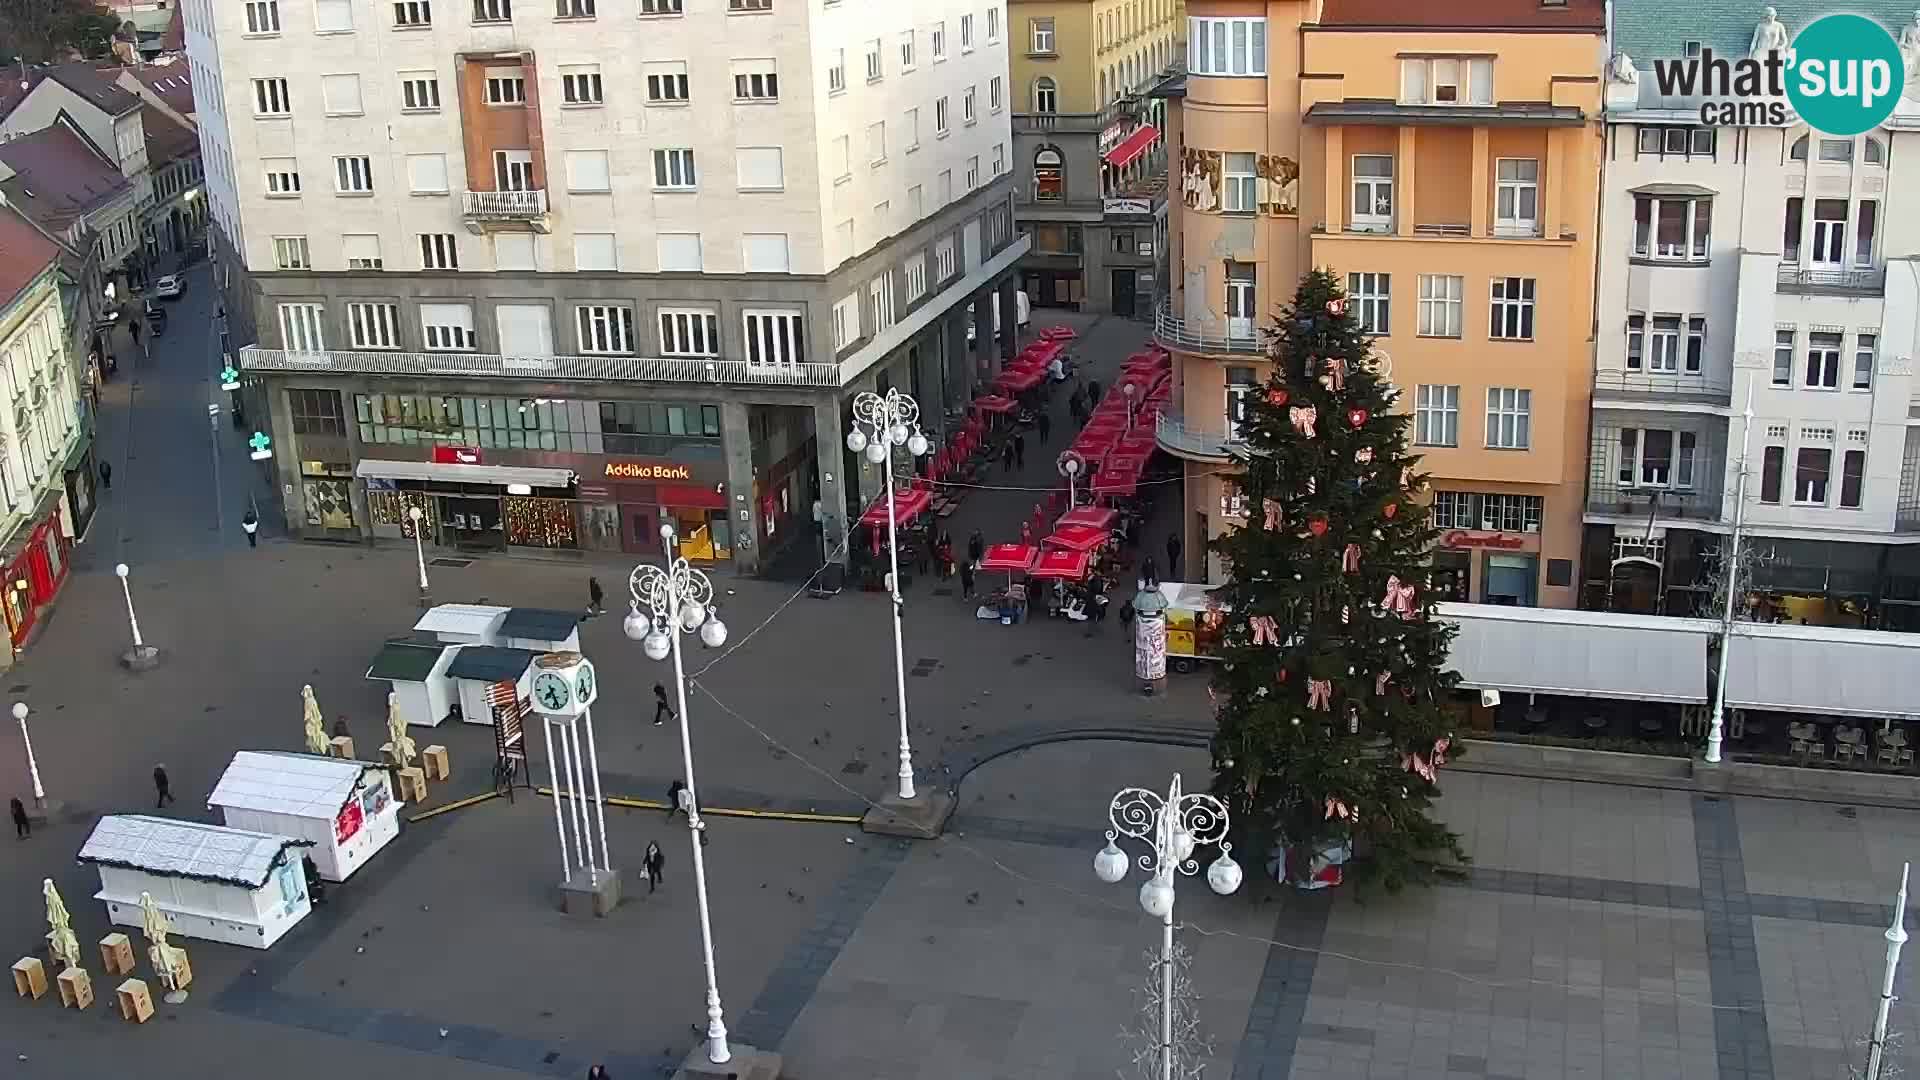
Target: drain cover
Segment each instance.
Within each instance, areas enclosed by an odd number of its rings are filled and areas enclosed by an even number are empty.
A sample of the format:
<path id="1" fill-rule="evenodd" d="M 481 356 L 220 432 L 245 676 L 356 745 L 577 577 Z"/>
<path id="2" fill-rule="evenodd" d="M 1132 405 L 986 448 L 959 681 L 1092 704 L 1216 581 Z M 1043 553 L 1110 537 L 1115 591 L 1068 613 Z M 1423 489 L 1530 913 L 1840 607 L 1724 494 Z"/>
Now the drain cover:
<path id="1" fill-rule="evenodd" d="M 440 567 L 463 568 L 471 565 L 474 560 L 446 557 L 438 557 L 430 561 L 430 565 Z"/>

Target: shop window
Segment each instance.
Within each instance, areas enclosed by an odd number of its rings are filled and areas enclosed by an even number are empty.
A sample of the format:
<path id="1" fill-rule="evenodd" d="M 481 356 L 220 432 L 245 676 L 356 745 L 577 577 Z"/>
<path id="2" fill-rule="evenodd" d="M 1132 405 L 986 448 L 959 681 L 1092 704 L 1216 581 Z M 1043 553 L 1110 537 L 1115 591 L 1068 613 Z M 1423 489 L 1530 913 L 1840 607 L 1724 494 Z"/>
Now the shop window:
<path id="1" fill-rule="evenodd" d="M 345 436 L 345 425 L 340 393 L 330 390 L 290 389 L 286 392 L 294 433 L 299 434 Z"/>
<path id="2" fill-rule="evenodd" d="M 355 525 L 352 509 L 350 482 L 345 480 L 305 478 L 303 482 L 306 523 L 311 527 L 332 530 L 351 530 Z"/>
<path id="3" fill-rule="evenodd" d="M 578 540 L 574 519 L 573 504 L 570 500 L 523 497 L 508 497 L 501 503 L 507 544 L 513 546 L 557 549 L 578 547 Z"/>
<path id="4" fill-rule="evenodd" d="M 1037 201 L 1059 201 L 1064 199 L 1064 155 L 1057 149 L 1051 146 L 1039 148 L 1034 157 L 1033 199 Z"/>

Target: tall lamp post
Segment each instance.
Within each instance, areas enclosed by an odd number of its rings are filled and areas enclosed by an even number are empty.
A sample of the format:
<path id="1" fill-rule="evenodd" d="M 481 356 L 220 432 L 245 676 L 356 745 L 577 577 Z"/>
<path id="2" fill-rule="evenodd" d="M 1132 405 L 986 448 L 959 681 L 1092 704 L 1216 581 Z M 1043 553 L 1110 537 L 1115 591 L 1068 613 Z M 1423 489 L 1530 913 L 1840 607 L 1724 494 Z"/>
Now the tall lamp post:
<path id="1" fill-rule="evenodd" d="M 1130 379 L 1120 385 L 1125 399 L 1126 407 L 1126 430 L 1129 434 L 1133 429 L 1135 417 L 1134 402 L 1140 388 Z"/>
<path id="2" fill-rule="evenodd" d="M 46 806 L 46 797 L 31 740 L 28 724 L 29 706 L 23 702 L 16 702 L 12 708 L 12 714 L 18 722 L 27 760 L 36 807 L 44 812 Z"/>
<path id="3" fill-rule="evenodd" d="M 1737 600 L 1740 592 L 1738 579 L 1740 548 L 1743 537 L 1748 476 L 1748 456 L 1754 419 L 1753 400 L 1753 384 L 1750 380 L 1746 404 L 1743 414 L 1744 425 L 1741 455 L 1737 462 L 1736 499 L 1722 576 L 1726 595 L 1722 611 L 1721 644 L 1717 664 L 1717 677 L 1709 723 L 1705 760 L 1709 763 L 1721 763 L 1724 726 L 1725 702 Z"/>
<path id="4" fill-rule="evenodd" d="M 727 628 L 712 610 L 713 586 L 706 575 L 675 554 L 678 545 L 672 524 L 662 524 L 660 531 L 669 560 L 664 567 L 643 563 L 633 569 L 628 582 L 632 605 L 622 627 L 627 637 L 641 643 L 646 657 L 656 661 L 672 658 L 678 703 L 678 720 L 682 745 L 687 820 L 692 852 L 706 979 L 708 1059 L 716 1065 L 732 1060 L 717 982 L 702 841 L 705 827 L 699 808 L 690 741 L 686 682 L 680 642 L 681 633 L 698 632 L 705 645 L 716 649 L 726 644 Z"/>
<path id="5" fill-rule="evenodd" d="M 1166 796 L 1141 788 L 1127 788 L 1114 795 L 1108 813 L 1113 828 L 1106 833 L 1107 844 L 1094 858 L 1094 870 L 1099 879 L 1110 884 L 1119 883 L 1128 873 L 1129 855 L 1115 844 L 1119 834 L 1146 841 L 1153 850 L 1138 857 L 1139 866 L 1151 875 L 1138 892 L 1142 909 L 1162 920 L 1160 1071 L 1161 1080 L 1175 1080 L 1174 1010 L 1174 912 L 1176 874 L 1195 875 L 1200 867 L 1191 857 L 1196 846 L 1218 843 L 1221 854 L 1207 867 L 1206 878 L 1211 890 L 1222 896 L 1236 892 L 1242 881 L 1242 869 L 1230 857 L 1231 845 L 1224 840 L 1230 826 L 1226 807 L 1211 794 L 1182 792 L 1180 775 L 1175 773 Z"/>
<path id="6" fill-rule="evenodd" d="M 425 516 L 419 505 L 409 506 L 407 513 L 416 542 L 419 598 L 422 607 L 428 606 L 430 594 L 424 554 L 422 534 L 423 530 L 422 525 Z"/>
<path id="7" fill-rule="evenodd" d="M 899 761 L 899 799 L 909 801 L 916 798 L 906 699 L 901 613 L 903 603 L 899 588 L 899 570 L 892 456 L 893 448 L 904 446 L 913 459 L 925 455 L 930 445 L 918 427 L 919 407 L 913 398 L 890 388 L 884 396 L 869 392 L 859 393 L 852 402 L 853 426 L 845 442 L 852 452 L 864 454 L 869 462 L 883 467 L 887 508 L 893 639 L 900 724 Z"/>
<path id="8" fill-rule="evenodd" d="M 144 671 L 158 665 L 159 649 L 144 642 L 131 596 L 129 580 L 130 568 L 126 563 L 118 563 L 114 570 L 121 582 L 129 618 L 132 646 L 122 656 L 122 664 L 131 670 Z"/>

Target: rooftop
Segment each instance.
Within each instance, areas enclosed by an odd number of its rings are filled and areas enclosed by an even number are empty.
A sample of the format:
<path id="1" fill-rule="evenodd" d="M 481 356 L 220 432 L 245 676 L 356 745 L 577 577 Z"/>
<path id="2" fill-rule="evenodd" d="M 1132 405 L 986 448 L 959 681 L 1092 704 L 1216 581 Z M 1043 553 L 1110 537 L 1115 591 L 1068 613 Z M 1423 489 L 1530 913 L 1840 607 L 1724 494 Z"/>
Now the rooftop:
<path id="1" fill-rule="evenodd" d="M 498 632 L 501 638 L 543 641 L 562 641 L 572 634 L 583 618 L 583 612 L 547 609 L 515 607 L 509 611 Z"/>
<path id="2" fill-rule="evenodd" d="M 140 815 L 111 815 L 102 817 L 76 858 L 81 862 L 130 869 L 165 876 L 257 888 L 264 884 L 277 866 L 285 861 L 288 848 L 311 846 L 309 841 L 196 822 Z"/>
<path id="3" fill-rule="evenodd" d="M 1722 56 L 1746 57 L 1755 29 L 1768 5 L 1773 7 L 1791 35 L 1796 33 L 1818 17 L 1840 9 L 1874 18 L 1895 34 L 1914 17 L 1915 0 L 1852 0 L 1840 5 L 1827 0 L 1693 0 L 1685 5 L 1685 18 L 1675 18 L 1675 6 L 1664 0 L 1614 0 L 1614 51 L 1628 53 L 1642 70 L 1651 70 L 1651 60 L 1683 57 L 1687 42 L 1698 42 Z"/>
<path id="4" fill-rule="evenodd" d="M 365 676 L 369 680 L 415 682 L 424 682 L 449 646 L 437 642 L 425 643 L 415 640 L 396 640 L 387 642 L 373 660 Z"/>
<path id="5" fill-rule="evenodd" d="M 67 124 L 58 122 L 46 128 L 0 143 L 0 163 L 15 174 L 0 183 L 8 202 L 49 232 L 59 235 L 76 219 L 125 192 L 130 185 L 124 176 Z"/>
<path id="6" fill-rule="evenodd" d="M 111 116 L 119 116 L 139 106 L 139 98 L 118 85 L 112 75 L 104 74 L 87 62 L 74 62 L 51 67 L 46 71 L 49 76 Z"/>
<path id="7" fill-rule="evenodd" d="M 1391 29 L 1565 31 L 1605 32 L 1605 0 L 1566 0 L 1562 3 L 1544 3 L 1540 0 L 1474 0 L 1469 4 L 1415 4 L 1400 0 L 1326 0 L 1318 25 L 1346 29 Z M 1694 7 L 1688 6 L 1689 21 Z"/>
<path id="8" fill-rule="evenodd" d="M 447 633 L 486 635 L 493 633 L 502 617 L 511 609 L 502 606 L 457 604 L 440 604 L 431 609 L 414 624 L 413 631 L 432 634 Z"/>
<path id="9" fill-rule="evenodd" d="M 527 670 L 538 654 L 530 650 L 484 645 L 464 645 L 447 669 L 448 677 L 493 683 L 518 680 Z"/>
<path id="10" fill-rule="evenodd" d="M 381 769 L 372 763 L 301 753 L 269 751 L 239 751 L 207 799 L 208 807 L 227 807 L 295 817 L 333 820 L 348 802 L 365 773 Z"/>
<path id="11" fill-rule="evenodd" d="M 142 123 L 146 144 L 149 168 L 156 169 L 172 161 L 197 153 L 199 149 L 198 135 L 192 130 L 181 124 L 152 104 L 142 104 Z"/>
<path id="12" fill-rule="evenodd" d="M 10 305 L 30 284 L 61 257 L 62 249 L 31 223 L 10 208 L 0 208 L 0 308 Z"/>
<path id="13" fill-rule="evenodd" d="M 132 68 L 111 68 L 116 74 L 123 71 L 137 79 L 169 107 L 183 116 L 195 113 L 190 66 L 183 61 L 168 57 L 161 57 L 152 63 Z"/>

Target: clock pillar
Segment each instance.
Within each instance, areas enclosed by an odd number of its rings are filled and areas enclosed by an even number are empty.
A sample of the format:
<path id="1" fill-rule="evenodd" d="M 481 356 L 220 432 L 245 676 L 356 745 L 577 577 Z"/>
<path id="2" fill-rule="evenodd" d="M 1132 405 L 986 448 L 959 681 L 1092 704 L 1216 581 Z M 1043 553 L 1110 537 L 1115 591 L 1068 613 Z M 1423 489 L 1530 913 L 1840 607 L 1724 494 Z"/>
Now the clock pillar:
<path id="1" fill-rule="evenodd" d="M 534 708 L 542 717 L 556 829 L 563 876 L 559 891 L 560 909 L 569 913 L 605 917 L 621 902 L 620 877 L 612 865 L 606 837 L 604 804 L 590 707 L 597 699 L 597 680 L 592 663 L 577 653 L 549 653 L 536 659 L 531 695 Z"/>

